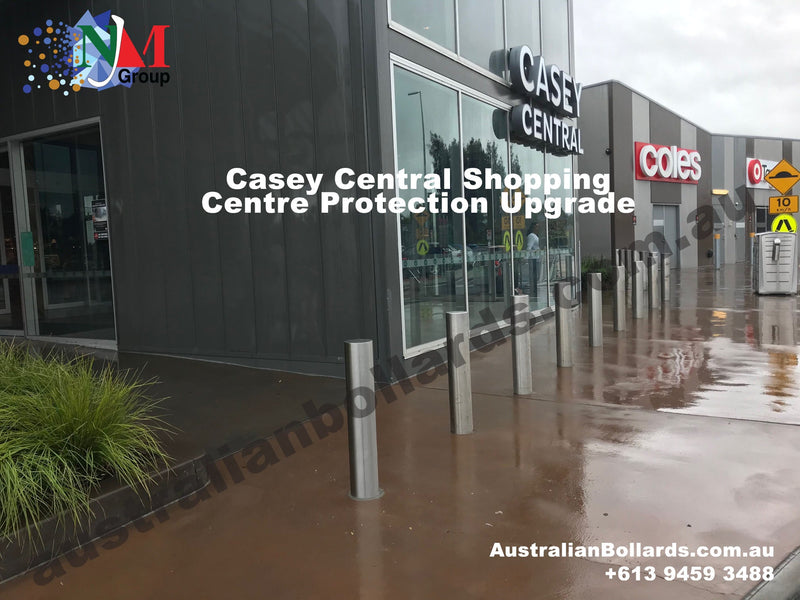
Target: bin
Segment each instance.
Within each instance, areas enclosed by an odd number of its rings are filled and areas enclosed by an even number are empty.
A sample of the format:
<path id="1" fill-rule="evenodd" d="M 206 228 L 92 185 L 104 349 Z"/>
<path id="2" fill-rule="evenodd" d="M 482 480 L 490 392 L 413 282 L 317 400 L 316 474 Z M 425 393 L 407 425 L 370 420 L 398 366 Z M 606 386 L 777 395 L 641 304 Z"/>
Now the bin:
<path id="1" fill-rule="evenodd" d="M 763 232 L 755 235 L 754 241 L 753 288 L 757 294 L 797 294 L 797 267 L 796 234 L 790 233 Z"/>

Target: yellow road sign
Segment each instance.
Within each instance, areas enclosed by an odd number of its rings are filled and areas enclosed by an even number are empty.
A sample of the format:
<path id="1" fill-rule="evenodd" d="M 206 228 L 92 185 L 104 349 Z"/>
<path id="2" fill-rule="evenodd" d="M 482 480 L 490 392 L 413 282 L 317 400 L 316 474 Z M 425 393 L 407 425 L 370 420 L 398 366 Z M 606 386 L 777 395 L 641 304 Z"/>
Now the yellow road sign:
<path id="1" fill-rule="evenodd" d="M 523 235 L 521 230 L 517 229 L 515 235 L 515 246 L 518 251 L 523 249 L 524 241 Z"/>
<path id="2" fill-rule="evenodd" d="M 516 230 L 521 230 L 525 228 L 525 217 L 522 215 L 515 215 L 513 219 L 513 228 Z M 510 230 L 511 226 L 511 219 L 509 215 L 503 215 L 502 218 L 502 230 Z"/>
<path id="3" fill-rule="evenodd" d="M 424 239 L 420 239 L 416 245 L 416 250 L 418 255 L 422 256 L 426 255 L 429 251 L 429 243 Z"/>
<path id="4" fill-rule="evenodd" d="M 504 247 L 506 252 L 509 252 L 511 249 L 511 236 L 510 231 L 505 231 L 503 235 L 503 241 Z"/>
<path id="5" fill-rule="evenodd" d="M 772 222 L 771 228 L 773 232 L 777 232 L 796 233 L 797 229 L 797 223 L 794 217 L 788 214 L 782 214 L 775 218 Z"/>
<path id="6" fill-rule="evenodd" d="M 781 194 L 786 194 L 793 185 L 800 181 L 800 172 L 787 161 L 783 159 L 776 166 L 771 169 L 769 174 L 763 179 L 773 187 Z"/>
<path id="7" fill-rule="evenodd" d="M 798 213 L 798 195 L 793 196 L 777 196 L 769 198 L 769 214 Z"/>

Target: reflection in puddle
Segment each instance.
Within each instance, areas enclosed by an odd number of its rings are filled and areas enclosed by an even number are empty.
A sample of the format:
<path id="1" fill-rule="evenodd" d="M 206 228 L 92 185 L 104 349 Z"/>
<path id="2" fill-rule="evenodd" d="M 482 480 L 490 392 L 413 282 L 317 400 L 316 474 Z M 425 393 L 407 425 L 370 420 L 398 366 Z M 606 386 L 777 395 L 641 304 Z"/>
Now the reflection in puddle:
<path id="1" fill-rule="evenodd" d="M 616 353 L 607 353 L 603 370 L 599 374 L 594 364 L 592 397 L 608 403 L 635 406 L 661 411 L 722 417 L 800 424 L 800 366 L 797 334 L 798 298 L 788 296 L 752 296 L 748 290 L 741 289 L 736 293 L 748 299 L 742 302 L 703 308 L 702 298 L 697 307 L 668 310 L 669 318 L 651 319 L 651 323 L 637 322 L 632 336 L 619 337 Z"/>

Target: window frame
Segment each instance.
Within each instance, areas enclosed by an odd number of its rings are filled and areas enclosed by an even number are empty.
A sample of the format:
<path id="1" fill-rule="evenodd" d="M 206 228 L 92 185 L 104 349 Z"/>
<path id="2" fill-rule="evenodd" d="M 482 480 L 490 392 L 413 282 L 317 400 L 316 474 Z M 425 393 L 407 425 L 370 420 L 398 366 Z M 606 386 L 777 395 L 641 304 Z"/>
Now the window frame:
<path id="1" fill-rule="evenodd" d="M 397 116 L 395 102 L 395 69 L 399 68 L 455 91 L 457 95 L 457 106 L 460 154 L 462 161 L 460 176 L 463 190 L 463 153 L 464 147 L 462 113 L 462 99 L 466 96 L 504 111 L 509 114 L 513 105 L 483 93 L 429 69 L 394 53 L 389 53 L 392 132 L 393 164 L 394 171 L 398 171 L 397 128 Z M 399 294 L 401 310 L 401 329 L 403 358 L 411 358 L 446 346 L 446 336 L 415 346 L 408 346 L 403 279 L 402 238 L 400 215 L 395 215 L 397 263 L 399 280 Z M 470 336 L 491 332 L 511 326 L 510 320 L 504 320 L 470 329 Z M 465 307 L 469 312 L 469 298 L 466 266 L 466 251 L 462 255 L 462 276 Z M 554 311 L 554 305 L 548 296 L 548 305 L 531 312 L 532 317 L 541 317 Z M 507 164 L 511 164 L 511 141 L 509 137 L 506 141 L 506 156 Z M 466 248 L 466 236 L 465 217 L 462 213 L 462 247 Z M 549 263 L 549 226 L 546 233 L 546 263 Z M 573 261 L 577 255 L 578 250 L 576 245 L 573 249 Z M 546 287 L 550 288 L 548 267 Z M 512 251 L 511 273 L 514 272 Z M 575 216 L 573 211 L 573 226 L 576 226 Z M 543 168 L 547 168 L 546 155 Z M 395 188 L 394 192 L 399 195 Z"/>

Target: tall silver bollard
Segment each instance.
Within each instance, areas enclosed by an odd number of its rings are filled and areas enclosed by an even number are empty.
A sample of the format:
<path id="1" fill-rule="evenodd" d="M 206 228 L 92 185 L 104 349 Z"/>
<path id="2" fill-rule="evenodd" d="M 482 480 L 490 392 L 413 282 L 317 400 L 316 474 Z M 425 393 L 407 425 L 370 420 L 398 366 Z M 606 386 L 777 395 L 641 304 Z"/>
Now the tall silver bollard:
<path id="1" fill-rule="evenodd" d="M 626 270 L 626 276 L 629 280 L 632 275 L 632 268 L 633 266 L 631 258 L 631 251 L 628 249 L 623 249 L 623 260 L 624 258 L 623 265 Z"/>
<path id="2" fill-rule="evenodd" d="M 618 266 L 614 268 L 614 279 L 615 283 L 614 292 L 614 331 L 624 331 L 626 328 L 626 304 L 625 281 L 625 266 Z"/>
<path id="3" fill-rule="evenodd" d="M 661 302 L 660 295 L 658 288 L 659 281 L 658 268 L 658 253 L 649 253 L 648 283 L 649 299 L 649 306 L 651 310 L 656 309 L 660 309 Z"/>
<path id="4" fill-rule="evenodd" d="M 357 500 L 370 500 L 383 496 L 383 491 L 379 488 L 375 404 L 375 386 L 373 370 L 373 340 L 351 340 L 345 342 L 346 380 L 350 469 L 350 497 Z"/>
<path id="5" fill-rule="evenodd" d="M 449 391 L 450 407 L 450 427 L 452 434 L 468 434 L 473 432 L 473 425 L 469 331 L 469 313 L 465 311 L 447 312 L 446 317 Z"/>
<path id="6" fill-rule="evenodd" d="M 603 340 L 602 317 L 602 277 L 600 273 L 588 273 L 587 281 L 589 288 L 589 297 L 588 301 L 589 307 L 589 345 L 592 347 L 601 346 Z"/>
<path id="7" fill-rule="evenodd" d="M 715 270 L 720 270 L 722 262 L 721 251 L 721 234 L 717 233 L 713 233 L 713 246 L 714 266 Z"/>
<path id="8" fill-rule="evenodd" d="M 557 362 L 557 367 L 573 367 L 573 355 L 572 348 L 573 340 L 571 306 L 570 284 L 566 282 L 560 282 L 555 285 L 556 313 L 556 340 Z"/>
<path id="9" fill-rule="evenodd" d="M 644 283 L 644 277 L 645 267 L 643 262 L 638 260 L 633 262 L 634 268 L 634 272 L 632 278 L 632 297 L 633 319 L 639 319 L 644 318 L 645 314 Z"/>
<path id="10" fill-rule="evenodd" d="M 662 303 L 666 303 L 670 301 L 670 274 L 671 264 L 670 259 L 668 256 L 661 254 L 661 293 Z"/>
<path id="11" fill-rule="evenodd" d="M 533 393 L 533 387 L 531 363 L 531 345 L 529 332 L 530 312 L 529 295 L 515 295 L 512 299 L 513 304 L 512 323 L 512 342 L 514 393 L 518 395 L 526 395 Z"/>

